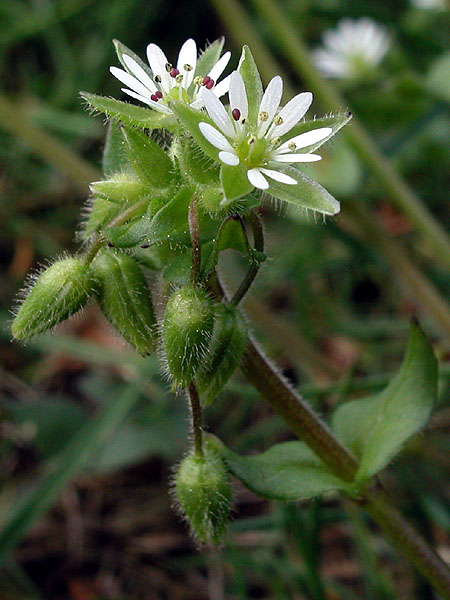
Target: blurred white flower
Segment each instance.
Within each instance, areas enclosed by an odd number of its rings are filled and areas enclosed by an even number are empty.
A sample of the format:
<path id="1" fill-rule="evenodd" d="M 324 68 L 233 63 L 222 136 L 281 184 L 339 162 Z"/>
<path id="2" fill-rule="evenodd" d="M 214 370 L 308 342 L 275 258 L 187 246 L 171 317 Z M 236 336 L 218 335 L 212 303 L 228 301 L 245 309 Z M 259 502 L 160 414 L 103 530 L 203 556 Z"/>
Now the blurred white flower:
<path id="1" fill-rule="evenodd" d="M 390 39 L 385 28 L 368 18 L 362 18 L 358 20 L 343 19 L 339 22 L 336 29 L 325 31 L 322 37 L 324 47 L 313 51 L 312 58 L 315 65 L 324 76 L 334 78 L 363 78 L 372 72 L 382 59 L 390 47 Z"/>
<path id="2" fill-rule="evenodd" d="M 422 9 L 432 9 L 445 10 L 448 6 L 445 0 L 411 0 L 411 4 L 417 8 Z"/>
<path id="3" fill-rule="evenodd" d="M 183 101 L 195 108 L 201 108 L 203 104 L 201 90 L 205 87 L 219 98 L 229 90 L 230 75 L 217 84 L 231 57 L 231 52 L 226 52 L 207 73 L 197 73 L 197 47 L 194 39 L 188 39 L 182 46 L 179 52 L 176 66 L 169 63 L 163 51 L 155 43 L 150 43 L 147 47 L 147 56 L 150 69 L 145 70 L 131 56 L 123 55 L 126 70 L 111 66 L 110 71 L 120 82 L 126 86 L 122 91 L 158 111 L 168 114 L 172 112 L 168 105 L 171 99 L 175 99 Z"/>

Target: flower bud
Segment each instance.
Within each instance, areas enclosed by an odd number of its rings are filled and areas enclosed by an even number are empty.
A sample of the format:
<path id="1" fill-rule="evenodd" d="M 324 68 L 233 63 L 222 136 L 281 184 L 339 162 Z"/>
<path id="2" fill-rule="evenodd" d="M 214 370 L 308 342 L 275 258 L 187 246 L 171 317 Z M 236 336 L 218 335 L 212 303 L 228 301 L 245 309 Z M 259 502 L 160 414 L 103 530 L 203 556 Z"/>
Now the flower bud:
<path id="1" fill-rule="evenodd" d="M 34 284 L 30 289 L 15 318 L 11 327 L 13 336 L 18 339 L 25 339 L 49 329 L 74 314 L 85 305 L 90 296 L 95 290 L 97 283 L 89 266 L 80 258 L 65 258 L 57 261 L 41 273 Z"/>
<path id="2" fill-rule="evenodd" d="M 203 544 L 218 544 L 224 538 L 231 508 L 232 500 L 232 492 L 229 474 L 221 456 L 209 443 L 208 439 L 204 439 L 202 456 L 191 454 L 181 461 L 175 479 L 175 492 L 180 510 L 188 522 L 193 535 Z"/>
<path id="3" fill-rule="evenodd" d="M 152 304 L 150 291 L 144 275 L 133 257 L 123 254 L 104 252 L 93 262 L 93 271 L 99 282 L 98 297 L 98 303 L 104 315 L 128 343 L 134 347 L 140 354 L 147 355 L 154 350 L 156 322 Z"/>
<path id="4" fill-rule="evenodd" d="M 201 361 L 205 355 L 212 331 L 214 322 L 214 315 L 212 304 L 205 291 L 200 288 L 189 285 L 179 289 L 170 297 L 166 307 L 163 324 L 163 341 L 169 372 L 178 387 L 186 387 L 193 378 Z"/>

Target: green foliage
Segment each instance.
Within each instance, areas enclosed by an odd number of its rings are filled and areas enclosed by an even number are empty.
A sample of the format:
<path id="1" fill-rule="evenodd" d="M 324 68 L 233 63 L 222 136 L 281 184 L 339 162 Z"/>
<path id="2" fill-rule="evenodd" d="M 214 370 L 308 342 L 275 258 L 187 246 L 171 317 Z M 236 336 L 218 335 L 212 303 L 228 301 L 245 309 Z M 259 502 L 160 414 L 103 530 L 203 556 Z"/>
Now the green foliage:
<path id="1" fill-rule="evenodd" d="M 203 544 L 219 544 L 225 535 L 231 507 L 232 494 L 230 480 L 227 470 L 220 454 L 213 445 L 207 439 L 203 445 L 203 455 L 201 456 L 192 453 L 183 459 L 178 468 L 175 478 L 175 490 L 176 498 L 180 512 L 186 519 L 194 536 Z"/>
<path id="2" fill-rule="evenodd" d="M 327 467 L 303 442 L 295 441 L 278 444 L 261 454 L 248 456 L 240 456 L 227 448 L 218 440 L 214 441 L 221 450 L 231 472 L 256 494 L 267 499 L 288 502 L 293 502 L 310 499 L 337 490 L 353 493 L 352 485 L 342 480 L 330 472 Z"/>
<path id="3" fill-rule="evenodd" d="M 97 283 L 90 268 L 82 259 L 73 257 L 58 260 L 40 274 L 30 288 L 14 319 L 11 329 L 13 336 L 17 339 L 26 339 L 51 328 L 80 310 L 86 303 L 97 287 Z"/>
<path id="4" fill-rule="evenodd" d="M 220 304 L 215 307 L 215 320 L 213 333 L 204 367 L 196 375 L 196 382 L 202 400 L 205 405 L 210 404 L 217 396 L 230 378 L 240 362 L 246 346 L 248 333 L 246 322 L 236 307 Z"/>
<path id="5" fill-rule="evenodd" d="M 206 76 L 219 59 L 222 53 L 223 47 L 226 38 L 222 37 L 216 40 L 207 46 L 203 52 L 200 55 L 198 59 L 196 68 L 195 75 Z"/>
<path id="6" fill-rule="evenodd" d="M 251 192 L 254 186 L 249 182 L 247 175 L 247 167 L 244 165 L 239 165 L 234 167 L 227 165 L 222 165 L 221 170 L 221 182 L 225 198 L 221 204 L 224 206 L 229 206 L 232 202 L 245 196 Z"/>
<path id="7" fill-rule="evenodd" d="M 240 59 L 238 69 L 244 81 L 248 102 L 248 118 L 251 125 L 256 128 L 259 109 L 263 93 L 261 78 L 252 54 L 248 46 L 244 45 Z"/>
<path id="8" fill-rule="evenodd" d="M 345 403 L 336 410 L 333 416 L 333 429 L 342 442 L 350 448 L 361 462 L 355 480 L 364 482 L 386 466 L 398 454 L 409 439 L 424 427 L 429 418 L 436 400 L 437 390 L 437 363 L 431 347 L 419 325 L 413 322 L 410 328 L 409 342 L 401 369 L 382 392 L 374 397 Z"/>
<path id="9" fill-rule="evenodd" d="M 120 126 L 116 121 L 109 121 L 106 134 L 105 144 L 102 157 L 102 170 L 105 177 L 110 177 L 127 169 L 128 167 L 128 163 L 123 142 L 123 138 Z"/>
<path id="10" fill-rule="evenodd" d="M 131 344 L 141 355 L 148 355 L 154 350 L 156 339 L 156 322 L 151 299 L 151 293 L 146 280 L 140 268 L 133 257 L 123 254 L 118 254 L 110 252 L 104 252 L 95 259 L 92 268 L 99 283 L 97 297 L 100 308 L 105 316 L 127 342 Z"/>

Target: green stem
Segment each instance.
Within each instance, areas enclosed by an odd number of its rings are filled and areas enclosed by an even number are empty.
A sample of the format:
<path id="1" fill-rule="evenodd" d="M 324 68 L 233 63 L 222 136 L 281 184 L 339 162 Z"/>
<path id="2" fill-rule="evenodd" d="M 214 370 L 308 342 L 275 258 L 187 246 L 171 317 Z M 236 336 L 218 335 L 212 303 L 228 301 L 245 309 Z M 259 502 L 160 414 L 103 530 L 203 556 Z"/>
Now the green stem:
<path id="1" fill-rule="evenodd" d="M 377 180 L 389 195 L 395 204 L 410 220 L 427 241 L 439 261 L 450 267 L 450 240 L 445 230 L 437 221 L 414 192 L 397 173 L 379 150 L 361 123 L 354 119 L 350 127 L 344 129 L 343 132 Z M 270 30 L 288 61 L 297 71 L 300 77 L 309 85 L 325 108 L 331 111 L 339 111 L 348 104 L 332 84 L 321 77 L 311 61 L 309 52 L 301 37 L 301 29 L 293 24 L 277 3 L 272 0 L 252 0 L 258 11 L 265 21 L 270 24 Z M 222 4 L 227 10 L 232 10 L 233 1 Z"/>
<path id="2" fill-rule="evenodd" d="M 194 194 L 190 203 L 189 208 L 188 219 L 191 242 L 192 253 L 191 276 L 191 284 L 196 286 L 199 282 L 201 265 L 201 247 L 199 230 L 197 198 Z"/>
<path id="3" fill-rule="evenodd" d="M 193 381 L 189 383 L 188 392 L 191 408 L 194 439 L 194 448 L 196 456 L 203 456 L 202 439 L 202 414 L 199 396 L 197 388 Z"/>

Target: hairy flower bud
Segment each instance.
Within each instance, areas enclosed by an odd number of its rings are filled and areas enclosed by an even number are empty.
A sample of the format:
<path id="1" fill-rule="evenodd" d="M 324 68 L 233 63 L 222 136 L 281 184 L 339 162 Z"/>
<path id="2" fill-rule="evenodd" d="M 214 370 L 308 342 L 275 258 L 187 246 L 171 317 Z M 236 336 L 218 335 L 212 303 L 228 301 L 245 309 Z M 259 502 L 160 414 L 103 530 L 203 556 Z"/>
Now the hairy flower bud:
<path id="1" fill-rule="evenodd" d="M 169 371 L 175 383 L 180 387 L 185 387 L 194 377 L 200 363 L 205 355 L 212 331 L 214 322 L 214 315 L 212 304 L 205 291 L 200 288 L 189 285 L 179 289 L 169 298 L 165 312 L 163 326 L 163 342 Z"/>
<path id="2" fill-rule="evenodd" d="M 98 303 L 104 315 L 128 343 L 134 347 L 140 354 L 147 355 L 153 351 L 155 342 L 155 332 L 156 322 L 152 305 L 150 291 L 145 277 L 135 259 L 128 255 L 105 252 L 98 257 L 93 264 L 93 270 L 99 282 L 98 297 Z"/>
<path id="3" fill-rule="evenodd" d="M 188 522 L 194 536 L 203 544 L 218 544 L 224 538 L 231 508 L 232 498 L 232 492 L 229 474 L 221 456 L 206 438 L 203 445 L 203 456 L 191 454 L 183 459 L 179 466 L 175 479 L 175 493 L 181 512 Z"/>
<path id="4" fill-rule="evenodd" d="M 18 311 L 11 328 L 13 336 L 18 339 L 26 339 L 49 329 L 72 315 L 84 306 L 91 295 L 95 290 L 97 283 L 90 268 L 82 259 L 73 257 L 60 259 L 41 273 L 34 284 L 30 289 L 24 301 Z"/>

